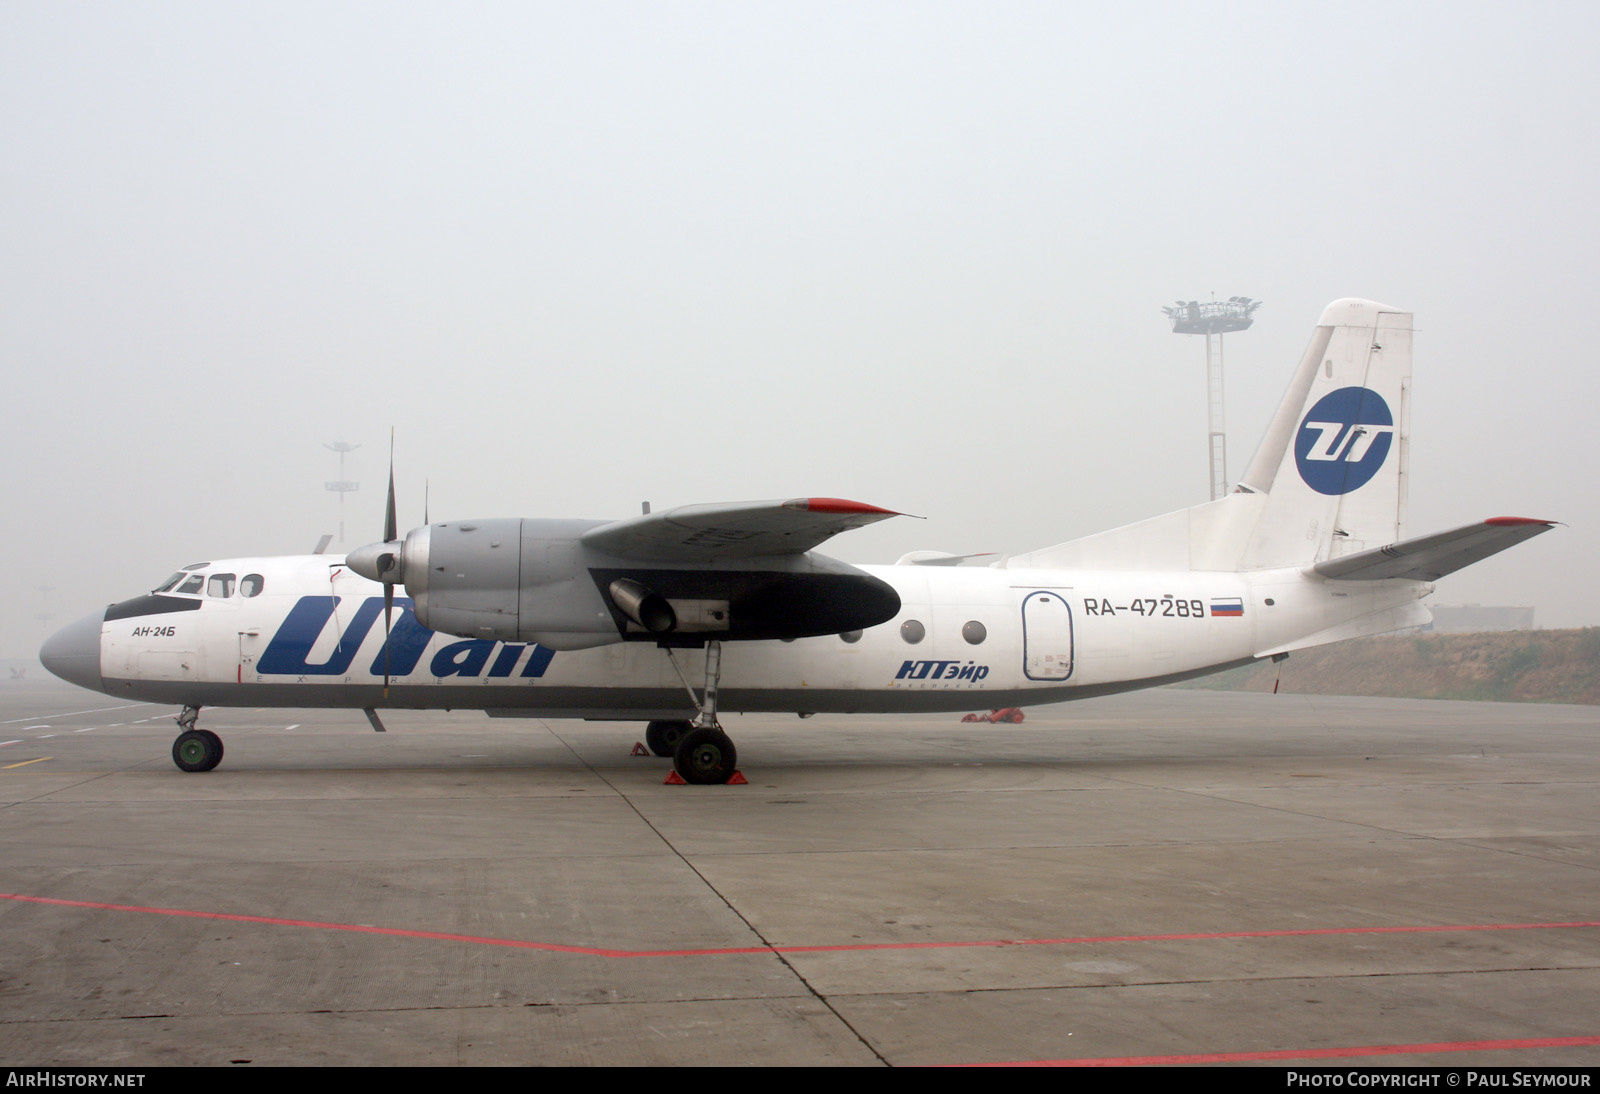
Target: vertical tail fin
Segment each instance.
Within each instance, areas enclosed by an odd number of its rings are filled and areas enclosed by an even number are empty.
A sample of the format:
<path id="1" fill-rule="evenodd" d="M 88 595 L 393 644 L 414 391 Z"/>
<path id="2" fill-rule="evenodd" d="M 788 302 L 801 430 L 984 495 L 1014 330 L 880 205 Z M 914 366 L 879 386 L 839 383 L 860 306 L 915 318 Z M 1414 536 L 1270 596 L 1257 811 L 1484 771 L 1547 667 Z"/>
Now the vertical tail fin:
<path id="1" fill-rule="evenodd" d="M 1404 519 L 1408 481 L 1412 314 L 1369 301 L 1345 298 L 1327 306 L 1291 384 L 1240 484 L 1240 490 L 1267 495 L 1239 564 L 1249 570 L 1312 564 L 1398 541 Z"/>
<path id="2" fill-rule="evenodd" d="M 1368 300 L 1342 299 L 1327 306 L 1273 420 L 1235 492 L 1215 501 L 1012 558 L 1005 565 L 1095 569 L 1254 570 L 1309 566 L 1399 541 L 1405 514 L 1408 472 L 1412 315 Z"/>

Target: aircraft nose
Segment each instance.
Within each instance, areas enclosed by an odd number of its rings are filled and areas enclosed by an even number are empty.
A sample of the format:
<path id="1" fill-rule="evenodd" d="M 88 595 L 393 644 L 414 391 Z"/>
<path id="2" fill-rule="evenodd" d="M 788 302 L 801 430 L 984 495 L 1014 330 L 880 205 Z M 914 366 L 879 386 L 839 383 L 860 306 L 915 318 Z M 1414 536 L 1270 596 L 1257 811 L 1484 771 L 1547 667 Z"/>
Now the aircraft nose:
<path id="1" fill-rule="evenodd" d="M 105 612 L 101 611 L 85 617 L 63 628 L 46 640 L 39 652 L 40 661 L 48 671 L 68 682 L 96 691 L 103 690 L 100 649 L 102 627 Z"/>

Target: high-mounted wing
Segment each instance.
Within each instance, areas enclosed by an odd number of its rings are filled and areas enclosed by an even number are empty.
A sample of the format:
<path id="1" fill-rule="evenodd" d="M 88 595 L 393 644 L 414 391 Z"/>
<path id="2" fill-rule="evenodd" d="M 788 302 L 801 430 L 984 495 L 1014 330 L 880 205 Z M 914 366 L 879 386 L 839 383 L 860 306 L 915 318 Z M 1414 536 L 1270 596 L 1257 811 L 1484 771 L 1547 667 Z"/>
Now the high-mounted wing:
<path id="1" fill-rule="evenodd" d="M 1317 563 L 1312 569 L 1321 576 L 1339 580 L 1375 580 L 1397 578 L 1430 582 L 1550 529 L 1556 522 L 1529 518 L 1501 517 L 1447 531 L 1406 540 L 1399 543 Z"/>
<path id="2" fill-rule="evenodd" d="M 620 520 L 590 529 L 580 537 L 585 547 L 619 557 L 657 562 L 700 563 L 805 553 L 836 534 L 901 514 L 864 503 L 834 498 L 799 498 L 787 500 L 691 505 Z"/>
<path id="3" fill-rule="evenodd" d="M 536 642 L 555 650 L 576 650 L 618 641 L 645 641 L 697 645 L 708 641 L 793 639 L 865 629 L 890 619 L 901 609 L 898 594 L 883 579 L 810 550 L 835 534 L 899 514 L 875 506 L 831 497 L 688 506 L 611 522 L 510 518 L 440 522 L 356 550 L 346 560 L 353 571 L 377 581 L 405 583 L 415 619 L 427 628 L 474 639 Z"/>

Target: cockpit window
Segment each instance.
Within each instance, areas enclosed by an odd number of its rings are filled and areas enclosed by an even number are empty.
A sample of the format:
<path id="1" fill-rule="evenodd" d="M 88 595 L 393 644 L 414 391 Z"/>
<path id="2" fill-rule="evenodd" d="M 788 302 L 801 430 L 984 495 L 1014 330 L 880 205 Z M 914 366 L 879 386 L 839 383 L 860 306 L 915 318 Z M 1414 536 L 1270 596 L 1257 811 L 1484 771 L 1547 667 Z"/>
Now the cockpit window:
<path id="1" fill-rule="evenodd" d="M 225 598 L 233 594 L 236 575 L 229 573 L 211 575 L 207 583 L 207 595 L 211 597 Z"/>
<path id="2" fill-rule="evenodd" d="M 250 574 L 243 577 L 239 583 L 239 589 L 242 596 L 247 597 L 253 597 L 259 595 L 263 589 L 263 577 L 259 574 Z"/>
<path id="3" fill-rule="evenodd" d="M 186 576 L 185 572 L 179 571 L 170 576 L 167 580 L 154 589 L 153 592 L 158 593 L 165 592 L 171 589 L 181 580 Z"/>
<path id="4" fill-rule="evenodd" d="M 175 591 L 179 593 L 199 593 L 204 583 L 204 576 L 197 574 L 189 576 Z"/>

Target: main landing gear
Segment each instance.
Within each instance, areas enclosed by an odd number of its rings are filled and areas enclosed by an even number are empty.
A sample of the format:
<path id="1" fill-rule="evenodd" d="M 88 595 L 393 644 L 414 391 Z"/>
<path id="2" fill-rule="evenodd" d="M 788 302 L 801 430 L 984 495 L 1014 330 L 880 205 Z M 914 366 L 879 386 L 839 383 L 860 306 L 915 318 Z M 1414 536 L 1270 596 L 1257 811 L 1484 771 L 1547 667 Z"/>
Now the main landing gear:
<path id="1" fill-rule="evenodd" d="M 174 719 L 182 731 L 174 742 L 172 750 L 173 760 L 179 769 L 186 772 L 200 772 L 212 770 L 220 763 L 223 756 L 223 744 L 219 736 L 212 731 L 194 728 L 201 707 L 186 705 Z"/>
<path id="2" fill-rule="evenodd" d="M 686 783 L 708 785 L 725 784 L 736 771 L 737 752 L 734 744 L 717 722 L 717 694 L 721 665 L 721 642 L 713 640 L 706 642 L 705 680 L 702 695 L 697 696 L 669 646 L 662 646 L 699 713 L 693 721 L 659 721 L 650 723 L 646 732 L 647 744 L 656 755 L 672 754 L 675 771 Z"/>
<path id="3" fill-rule="evenodd" d="M 674 755 L 677 745 L 685 734 L 692 730 L 693 722 L 686 720 L 656 720 L 648 723 L 645 738 L 647 746 L 654 755 L 660 757 L 668 757 Z"/>

